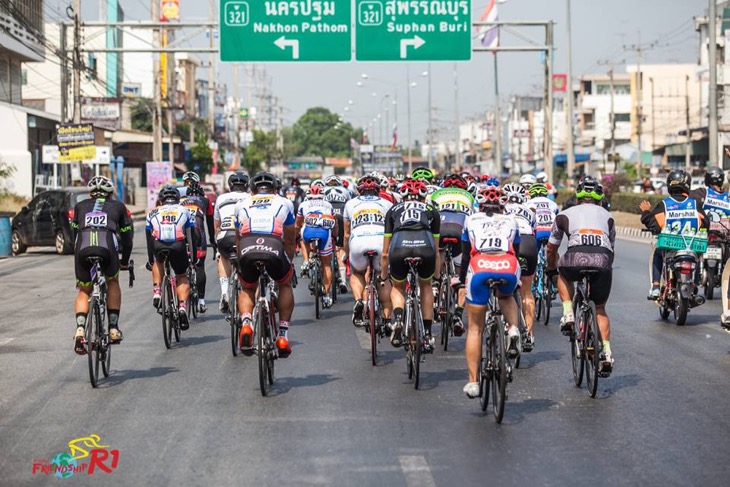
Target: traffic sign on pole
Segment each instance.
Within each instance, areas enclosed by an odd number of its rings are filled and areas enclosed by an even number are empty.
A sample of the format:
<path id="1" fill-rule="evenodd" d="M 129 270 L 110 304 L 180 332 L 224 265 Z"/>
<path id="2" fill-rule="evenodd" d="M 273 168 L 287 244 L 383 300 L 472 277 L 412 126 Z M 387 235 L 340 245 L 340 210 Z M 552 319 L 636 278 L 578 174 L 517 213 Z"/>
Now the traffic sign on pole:
<path id="1" fill-rule="evenodd" d="M 356 20 L 355 25 L 356 37 L 355 56 L 358 61 L 467 61 L 471 59 L 472 47 L 471 1 L 459 0 L 419 1 L 383 0 L 356 0 Z"/>
<path id="2" fill-rule="evenodd" d="M 350 61 L 352 57 L 351 23 L 352 6 L 350 1 L 317 0 L 275 1 L 251 0 L 220 0 L 220 52 L 222 61 L 239 62 L 276 62 L 319 61 Z"/>

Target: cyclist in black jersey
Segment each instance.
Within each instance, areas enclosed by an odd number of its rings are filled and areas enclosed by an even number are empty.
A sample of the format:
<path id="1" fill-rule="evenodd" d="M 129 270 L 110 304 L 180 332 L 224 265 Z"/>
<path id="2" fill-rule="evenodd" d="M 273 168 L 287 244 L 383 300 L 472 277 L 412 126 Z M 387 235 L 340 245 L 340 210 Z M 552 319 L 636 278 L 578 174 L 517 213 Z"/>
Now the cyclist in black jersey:
<path id="1" fill-rule="evenodd" d="M 78 292 L 75 303 L 76 329 L 74 340 L 74 349 L 76 353 L 82 355 L 86 353 L 84 345 L 84 333 L 89 307 L 89 298 L 93 285 L 90 274 L 91 264 L 87 261 L 87 257 L 100 257 L 102 270 L 107 279 L 107 311 L 109 322 L 109 336 L 112 343 L 119 343 L 122 339 L 122 334 L 119 328 L 119 317 L 121 305 L 121 291 L 118 280 L 119 269 L 128 269 L 133 243 L 133 225 L 130 214 L 125 205 L 121 201 L 111 199 L 114 189 L 113 183 L 106 177 L 98 176 L 91 179 L 88 185 L 91 198 L 76 203 L 70 223 L 74 233 L 75 248 L 74 255 L 75 270 Z M 120 260 L 118 254 L 120 250 L 122 255 Z"/>
<path id="2" fill-rule="evenodd" d="M 193 260 L 197 259 L 196 272 L 196 286 L 198 290 L 198 298 L 199 302 L 196 304 L 200 313 L 204 313 L 208 310 L 205 301 L 205 290 L 207 282 L 207 277 L 205 271 L 205 263 L 208 245 L 216 250 L 216 242 L 214 226 L 214 207 L 205 195 L 203 189 L 197 181 L 193 180 L 186 181 L 187 189 L 187 195 L 179 203 L 195 213 L 195 228 L 193 232 L 197 248 L 197 255 Z M 205 231 L 207 225 L 207 240 Z"/>
<path id="3" fill-rule="evenodd" d="M 440 225 L 440 216 L 438 210 L 424 202 L 428 192 L 426 186 L 422 181 L 406 180 L 399 191 L 405 200 L 390 208 L 386 215 L 383 248 L 381 259 L 381 279 L 388 279 L 388 268 L 394 285 L 391 293 L 394 321 L 391 343 L 398 348 L 402 345 L 401 333 L 403 326 L 403 315 L 405 299 L 405 288 L 409 268 L 405 261 L 406 257 L 419 257 L 422 261 L 418 270 L 423 320 L 428 346 L 432 348 L 431 328 L 433 317 L 433 302 L 434 298 L 431 285 L 435 272 L 440 271 L 438 248 Z"/>
<path id="4" fill-rule="evenodd" d="M 301 188 L 301 184 L 299 178 L 292 178 L 289 186 L 285 187 L 280 191 L 280 195 L 286 198 L 292 202 L 294 206 L 294 214 L 297 214 L 298 209 L 300 204 L 304 201 L 305 193 Z"/>

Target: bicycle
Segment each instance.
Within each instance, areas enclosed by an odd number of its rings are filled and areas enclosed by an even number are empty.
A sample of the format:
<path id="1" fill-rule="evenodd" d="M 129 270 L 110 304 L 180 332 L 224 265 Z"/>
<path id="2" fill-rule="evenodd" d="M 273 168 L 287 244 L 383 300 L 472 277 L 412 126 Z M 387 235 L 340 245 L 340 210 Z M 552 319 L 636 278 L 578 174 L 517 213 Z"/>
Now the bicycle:
<path id="1" fill-rule="evenodd" d="M 424 342 L 425 332 L 421 308 L 417 270 L 422 261 L 420 257 L 408 257 L 403 260 L 409 267 L 409 271 L 407 281 L 406 299 L 404 311 L 404 329 L 402 332 L 407 338 L 404 343 L 404 347 L 406 351 L 406 360 L 409 379 L 413 379 L 415 389 L 418 389 L 420 381 L 420 364 L 422 360 L 422 353 L 424 353 Z"/>
<path id="2" fill-rule="evenodd" d="M 485 323 L 485 330 L 483 334 L 482 356 L 479 368 L 480 402 L 482 411 L 486 411 L 489 403 L 489 396 L 491 392 L 493 414 L 496 422 L 501 423 L 504 413 L 505 404 L 507 397 L 506 391 L 507 383 L 512 382 L 512 367 L 506 352 L 507 328 L 502 314 L 498 304 L 497 289 L 507 283 L 504 279 L 495 280 L 489 279 L 486 283 L 490 290 L 490 298 L 488 302 Z"/>
<path id="3" fill-rule="evenodd" d="M 452 279 L 456 276 L 455 267 L 451 250 L 453 245 L 459 244 L 457 238 L 445 238 L 442 241 L 445 246 L 444 253 L 444 271 L 441 276 L 441 282 L 439 287 L 438 306 L 438 312 L 442 325 L 441 337 L 440 341 L 443 346 L 444 351 L 448 351 L 448 345 L 449 337 L 453 335 L 453 322 L 458 296 L 456 290 L 451 286 Z"/>
<path id="4" fill-rule="evenodd" d="M 228 311 L 225 318 L 229 323 L 231 327 L 231 339 L 232 353 L 235 358 L 238 354 L 239 348 L 239 337 L 242 324 L 241 320 L 238 314 L 238 295 L 240 291 L 240 283 L 238 278 L 237 263 L 235 254 L 229 257 L 231 265 L 231 275 L 228 281 L 228 289 L 227 293 L 228 301 Z"/>
<path id="5" fill-rule="evenodd" d="M 272 283 L 266 269 L 264 262 L 257 262 L 256 266 L 260 272 L 257 293 L 258 297 L 253 312 L 255 344 L 254 351 L 258 355 L 259 383 L 262 396 L 267 396 L 270 386 L 274 384 L 275 378 L 275 361 L 278 357 L 275 342 L 278 335 L 278 326 L 273 299 L 269 294 Z"/>
<path id="6" fill-rule="evenodd" d="M 173 335 L 176 342 L 180 343 L 180 334 L 181 326 L 178 313 L 178 303 L 176 278 L 171 272 L 171 267 L 169 261 L 169 250 L 162 250 L 158 255 L 162 257 L 163 272 L 162 291 L 162 297 L 158 311 L 162 317 L 163 336 L 165 345 L 167 349 L 171 348 Z"/>
<path id="7" fill-rule="evenodd" d="M 85 329 L 85 342 L 88 359 L 90 381 L 93 388 L 98 386 L 99 365 L 105 378 L 110 375 L 111 355 L 111 343 L 108 332 L 105 327 L 107 304 L 107 281 L 100 267 L 103 259 L 99 257 L 90 257 L 86 259 L 91 265 L 90 275 L 93 283 L 93 290 L 89 300 L 89 311 L 87 315 Z M 134 261 L 130 261 L 128 267 L 129 273 L 129 287 L 133 288 L 134 276 Z"/>
<path id="8" fill-rule="evenodd" d="M 600 372 L 600 359 L 602 352 L 602 341 L 597 322 L 595 304 L 590 298 L 590 276 L 598 273 L 598 270 L 580 270 L 581 281 L 577 285 L 573 301 L 573 309 L 576 320 L 573 330 L 570 335 L 572 368 L 576 387 L 581 387 L 584 371 L 588 390 L 591 397 L 596 397 L 598 377 L 608 377 Z"/>
<path id="9" fill-rule="evenodd" d="M 520 360 L 522 355 L 521 351 L 528 352 L 532 352 L 532 345 L 527 345 L 528 341 L 528 332 L 526 322 L 524 316 L 522 298 L 519 286 L 515 291 L 514 296 L 518 309 L 518 326 L 520 333 L 520 343 L 519 347 L 520 352 L 515 359 L 515 368 L 520 368 Z"/>
<path id="10" fill-rule="evenodd" d="M 368 324 L 366 331 L 370 334 L 371 346 L 371 359 L 373 367 L 377 365 L 377 345 L 381 339 L 385 336 L 381 313 L 380 303 L 377 286 L 378 277 L 375 272 L 374 260 L 377 256 L 379 252 L 370 250 L 363 253 L 368 259 L 367 273 L 369 278 L 365 288 L 365 292 L 367 296 L 365 303 L 365 307 L 362 315 L 367 316 Z"/>
<path id="11" fill-rule="evenodd" d="M 322 266 L 318 249 L 320 238 L 314 238 L 310 240 L 310 253 L 308 273 L 309 274 L 310 282 L 309 288 L 311 293 L 315 298 L 315 318 L 320 320 L 321 316 L 322 300 L 325 294 L 322 283 Z"/>
<path id="12" fill-rule="evenodd" d="M 541 315 L 544 326 L 548 326 L 550 314 L 554 292 L 554 288 L 552 280 L 546 271 L 547 260 L 546 257 L 546 240 L 541 240 L 538 255 L 538 263 L 532 286 L 532 291 L 535 298 L 535 321 L 541 321 Z"/>
<path id="13" fill-rule="evenodd" d="M 198 298 L 199 294 L 197 286 L 197 270 L 194 264 L 192 262 L 188 267 L 186 274 L 189 282 L 190 290 L 188 300 L 188 309 L 193 319 L 197 318 L 198 314 Z"/>
<path id="14" fill-rule="evenodd" d="M 336 248 L 333 241 L 333 248 L 335 250 L 330 263 L 331 269 L 332 281 L 330 291 L 331 300 L 333 305 L 336 304 L 338 295 L 338 288 L 340 280 L 340 275 L 338 259 Z"/>

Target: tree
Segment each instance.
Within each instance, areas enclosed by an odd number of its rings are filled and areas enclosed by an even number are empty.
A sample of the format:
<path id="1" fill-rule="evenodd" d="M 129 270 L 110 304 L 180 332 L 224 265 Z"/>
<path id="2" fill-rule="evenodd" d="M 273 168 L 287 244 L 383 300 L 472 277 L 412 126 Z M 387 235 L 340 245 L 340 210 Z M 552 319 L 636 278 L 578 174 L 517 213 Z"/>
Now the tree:
<path id="1" fill-rule="evenodd" d="M 11 177 L 16 170 L 15 166 L 9 165 L 1 160 L 0 161 L 0 196 L 4 195 L 7 191 L 5 180 Z"/>
<path id="2" fill-rule="evenodd" d="M 131 115 L 132 129 L 151 133 L 153 126 L 152 108 L 149 100 L 141 99 L 131 108 Z"/>
<path id="3" fill-rule="evenodd" d="M 275 131 L 266 132 L 258 130 L 254 130 L 253 135 L 253 141 L 244 149 L 242 164 L 245 170 L 250 174 L 254 174 L 262 169 L 264 163 L 270 163 L 281 159 L 282 155 L 277 146 L 277 136 Z"/>
<path id="4" fill-rule="evenodd" d="M 360 140 L 363 130 L 353 128 L 351 124 L 340 120 L 338 115 L 323 107 L 315 107 L 308 110 L 295 124 L 292 128 L 291 140 L 285 142 L 288 149 L 293 151 L 286 155 L 299 156 L 348 157 L 351 153 L 350 139 Z"/>
<path id="5" fill-rule="evenodd" d="M 197 172 L 202 177 L 211 172 L 213 165 L 213 151 L 208 145 L 206 133 L 196 132 L 196 144 L 191 149 L 191 161 L 186 163 L 186 165 L 189 170 Z"/>

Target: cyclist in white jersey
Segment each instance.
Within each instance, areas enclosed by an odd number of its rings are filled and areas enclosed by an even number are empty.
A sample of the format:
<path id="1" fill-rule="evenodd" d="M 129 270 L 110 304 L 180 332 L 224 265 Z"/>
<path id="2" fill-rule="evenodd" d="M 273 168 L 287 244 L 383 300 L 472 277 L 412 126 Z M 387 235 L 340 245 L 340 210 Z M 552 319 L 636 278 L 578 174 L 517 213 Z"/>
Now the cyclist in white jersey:
<path id="1" fill-rule="evenodd" d="M 237 172 L 228 177 L 228 186 L 230 191 L 217 197 L 214 210 L 214 228 L 218 249 L 218 272 L 221 291 L 221 298 L 219 306 L 220 312 L 228 312 L 228 284 L 231 273 L 231 256 L 235 259 L 236 253 L 235 240 L 236 206 L 238 202 L 251 198 L 248 192 L 249 176 L 242 172 Z"/>
<path id="2" fill-rule="evenodd" d="M 560 209 L 556 203 L 549 199 L 549 190 L 543 183 L 534 183 L 528 190 L 530 198 L 525 205 L 536 212 L 536 240 L 541 244 L 549 239 L 555 217 L 559 213 Z"/>
<path id="3" fill-rule="evenodd" d="M 360 195 L 346 203 L 344 214 L 344 248 L 350 263 L 351 271 L 350 284 L 355 301 L 353 312 L 353 324 L 357 327 L 364 326 L 363 311 L 364 307 L 363 298 L 368 260 L 365 253 L 369 251 L 376 252 L 373 262 L 374 271 L 376 276 L 380 275 L 380 256 L 383 246 L 385 222 L 385 217 L 388 211 L 393 205 L 390 201 L 378 196 L 381 188 L 377 179 L 366 175 L 358 181 L 357 189 Z M 386 281 L 377 289 L 382 306 L 386 333 L 390 331 L 390 316 L 391 310 L 390 283 Z"/>
<path id="4" fill-rule="evenodd" d="M 347 292 L 347 288 L 344 279 L 346 275 L 346 268 L 344 263 L 345 253 L 343 248 L 344 244 L 344 231 L 343 214 L 345 205 L 351 198 L 351 194 L 349 190 L 344 187 L 342 179 L 338 176 L 333 175 L 325 179 L 325 200 L 331 204 L 338 224 L 338 231 L 335 235 L 336 252 L 340 278 L 338 283 L 341 295 Z"/>

